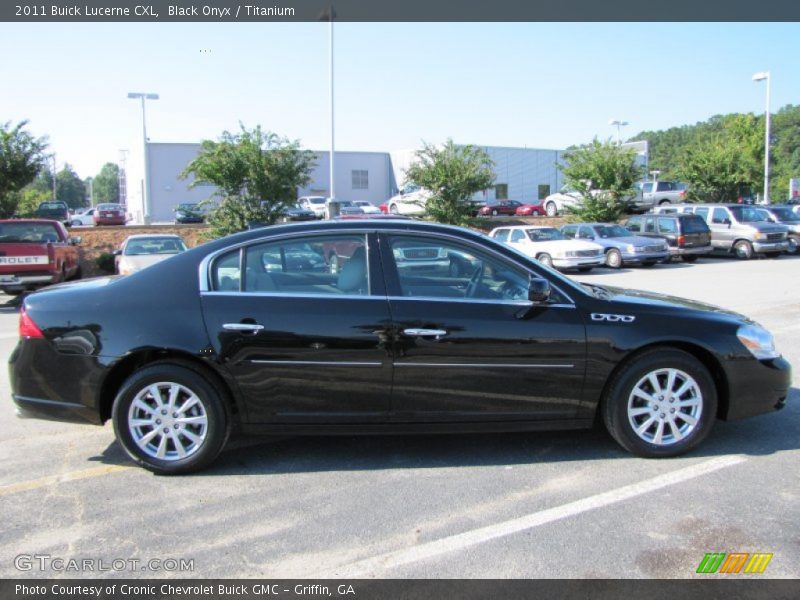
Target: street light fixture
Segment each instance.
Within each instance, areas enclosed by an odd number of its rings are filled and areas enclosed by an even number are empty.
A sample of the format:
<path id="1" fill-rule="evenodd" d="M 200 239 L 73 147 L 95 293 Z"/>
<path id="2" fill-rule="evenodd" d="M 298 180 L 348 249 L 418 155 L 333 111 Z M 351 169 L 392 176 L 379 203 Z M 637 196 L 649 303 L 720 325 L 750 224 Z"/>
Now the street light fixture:
<path id="1" fill-rule="evenodd" d="M 150 224 L 151 214 L 149 183 L 149 157 L 147 149 L 148 140 L 146 130 L 146 119 L 145 100 L 158 100 L 160 95 L 153 93 L 130 92 L 126 95 L 130 99 L 141 99 L 142 117 L 143 147 L 144 155 L 144 177 L 143 188 L 144 220 L 145 224 Z"/>
<path id="2" fill-rule="evenodd" d="M 626 126 L 629 124 L 627 121 L 624 121 L 613 119 L 609 121 L 609 125 L 617 127 L 617 137 L 618 145 L 621 145 L 621 127 Z"/>
<path id="3" fill-rule="evenodd" d="M 769 193 L 769 168 L 770 146 L 770 89 L 771 77 L 769 71 L 755 73 L 752 77 L 753 81 L 758 82 L 766 80 L 766 91 L 765 130 L 765 154 L 764 177 L 764 204 L 770 204 Z"/>

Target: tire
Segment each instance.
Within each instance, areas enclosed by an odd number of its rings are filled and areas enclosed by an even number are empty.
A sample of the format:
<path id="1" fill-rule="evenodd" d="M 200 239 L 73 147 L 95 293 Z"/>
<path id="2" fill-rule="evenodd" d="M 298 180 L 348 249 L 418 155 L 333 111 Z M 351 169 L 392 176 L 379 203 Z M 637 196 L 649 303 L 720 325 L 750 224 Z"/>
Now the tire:
<path id="1" fill-rule="evenodd" d="M 117 440 L 129 456 L 140 466 L 158 474 L 180 474 L 199 470 L 210 464 L 223 448 L 230 432 L 230 420 L 220 390 L 200 373 L 189 367 L 169 362 L 162 362 L 143 367 L 132 374 L 124 383 L 113 403 L 112 419 Z M 175 402 L 178 409 L 170 415 L 165 405 L 173 391 L 177 391 Z M 159 395 L 158 402 L 152 391 L 155 386 Z M 189 417 L 178 417 L 174 423 L 175 415 L 185 414 Z M 177 421 L 182 418 L 193 420 L 188 422 Z M 186 455 L 181 458 L 179 446 Z"/>
<path id="2" fill-rule="evenodd" d="M 587 267 L 578 267 L 578 272 L 585 273 L 591 272 L 590 271 L 594 268 L 590 266 L 589 266 Z"/>
<path id="3" fill-rule="evenodd" d="M 392 204 L 389 206 L 389 210 L 390 214 L 394 214 L 395 215 L 399 214 L 399 212 L 398 208 L 396 204 Z"/>
<path id="4" fill-rule="evenodd" d="M 491 215 L 494 216 L 498 216 L 498 211 L 495 209 L 494 208 L 491 212 Z"/>
<path id="5" fill-rule="evenodd" d="M 537 217 L 541 216 L 538 210 L 533 210 L 532 212 L 532 216 Z"/>
<path id="6" fill-rule="evenodd" d="M 748 260 L 753 257 L 754 253 L 752 245 L 749 241 L 745 240 L 739 240 L 735 242 L 732 249 L 736 257 L 742 260 Z"/>
<path id="7" fill-rule="evenodd" d="M 604 423 L 611 436 L 625 449 L 638 456 L 649 458 L 678 456 L 691 450 L 706 438 L 714 424 L 717 410 L 717 392 L 710 374 L 700 361 L 690 354 L 680 350 L 662 347 L 649 350 L 635 357 L 618 372 L 610 381 L 600 407 Z M 671 377 L 673 386 L 668 387 Z M 680 395 L 675 395 L 684 388 Z"/>
<path id="8" fill-rule="evenodd" d="M 671 203 L 672 202 L 668 199 L 664 199 L 659 202 L 659 206 L 670 205 Z"/>
<path id="9" fill-rule="evenodd" d="M 610 268 L 617 269 L 622 266 L 622 256 L 618 249 L 613 248 L 606 251 L 606 266 Z"/>
<path id="10" fill-rule="evenodd" d="M 546 215 L 549 217 L 555 217 L 558 213 L 556 205 L 554 202 L 549 202 L 545 207 Z"/>
<path id="11" fill-rule="evenodd" d="M 548 267 L 552 267 L 553 263 L 551 255 L 547 253 L 541 253 L 536 256 L 536 260 L 537 260 L 542 264 Z"/>
<path id="12" fill-rule="evenodd" d="M 697 255 L 683 255 L 682 260 L 687 263 L 693 263 L 697 261 L 698 257 Z"/>
<path id="13" fill-rule="evenodd" d="M 787 254 L 793 255 L 798 252 L 798 237 L 794 236 L 789 236 L 787 242 L 788 240 L 788 245 Z"/>

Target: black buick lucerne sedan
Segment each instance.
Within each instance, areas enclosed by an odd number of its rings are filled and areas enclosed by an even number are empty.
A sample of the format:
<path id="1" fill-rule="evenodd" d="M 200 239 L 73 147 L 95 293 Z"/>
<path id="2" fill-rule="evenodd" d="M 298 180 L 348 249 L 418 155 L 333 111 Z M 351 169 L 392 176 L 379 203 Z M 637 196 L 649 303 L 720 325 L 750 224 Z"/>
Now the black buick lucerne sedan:
<path id="1" fill-rule="evenodd" d="M 782 408 L 791 379 L 790 365 L 775 351 L 771 334 L 746 317 L 697 302 L 636 291 L 577 283 L 502 244 L 466 229 L 410 221 L 364 220 L 271 226 L 213 241 L 123 278 L 105 278 L 61 285 L 27 296 L 20 313 L 20 340 L 10 359 L 13 398 L 23 415 L 101 424 L 111 418 L 119 442 L 137 463 L 159 473 L 181 473 L 201 468 L 214 461 L 234 427 L 245 433 L 347 433 L 509 431 L 589 428 L 598 416 L 621 446 L 642 457 L 665 457 L 683 454 L 705 439 L 716 419 L 737 419 Z"/>

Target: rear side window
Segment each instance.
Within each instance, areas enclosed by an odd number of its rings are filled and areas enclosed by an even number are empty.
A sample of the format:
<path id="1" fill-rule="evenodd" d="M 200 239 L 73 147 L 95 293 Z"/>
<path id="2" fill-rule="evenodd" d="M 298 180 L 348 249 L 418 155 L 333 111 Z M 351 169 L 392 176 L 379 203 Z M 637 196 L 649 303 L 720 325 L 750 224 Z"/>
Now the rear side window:
<path id="1" fill-rule="evenodd" d="M 667 182 L 663 181 L 664 182 L 658 182 L 657 187 L 657 191 L 671 191 L 675 189 L 675 185 L 671 182 Z"/>
<path id="2" fill-rule="evenodd" d="M 677 233 L 678 228 L 676 219 L 670 218 L 658 218 L 658 225 L 660 233 L 667 234 L 672 234 Z"/>
<path id="3" fill-rule="evenodd" d="M 241 278 L 240 257 L 240 251 L 237 249 L 220 257 L 214 262 L 211 275 L 212 283 L 212 288 L 216 291 L 239 291 Z"/>
<path id="4" fill-rule="evenodd" d="M 703 219 L 698 216 L 694 215 L 693 216 L 682 218 L 683 232 L 686 233 L 706 233 L 710 231 L 708 226 Z"/>

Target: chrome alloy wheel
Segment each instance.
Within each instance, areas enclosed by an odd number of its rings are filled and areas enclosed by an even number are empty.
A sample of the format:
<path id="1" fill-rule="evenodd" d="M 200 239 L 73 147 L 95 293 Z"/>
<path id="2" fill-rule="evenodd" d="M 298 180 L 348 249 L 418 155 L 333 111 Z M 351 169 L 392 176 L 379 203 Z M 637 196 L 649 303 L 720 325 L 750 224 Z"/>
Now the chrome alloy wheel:
<path id="1" fill-rule="evenodd" d="M 175 382 L 158 382 L 149 385 L 138 392 L 131 403 L 128 413 L 128 427 L 133 440 L 142 451 L 151 457 L 166 461 L 174 461 L 186 458 L 199 450 L 205 441 L 208 428 L 208 418 L 205 406 L 198 396 L 188 388 Z"/>
<path id="2" fill-rule="evenodd" d="M 627 404 L 627 414 L 630 425 L 638 437 L 647 442 L 659 446 L 668 446 L 682 441 L 693 432 L 698 425 L 703 410 L 703 396 L 699 385 L 696 380 L 683 371 L 671 368 L 653 370 L 640 379 L 632 389 Z"/>

